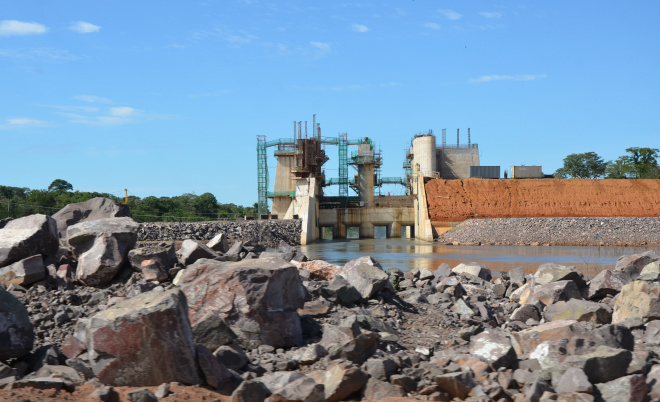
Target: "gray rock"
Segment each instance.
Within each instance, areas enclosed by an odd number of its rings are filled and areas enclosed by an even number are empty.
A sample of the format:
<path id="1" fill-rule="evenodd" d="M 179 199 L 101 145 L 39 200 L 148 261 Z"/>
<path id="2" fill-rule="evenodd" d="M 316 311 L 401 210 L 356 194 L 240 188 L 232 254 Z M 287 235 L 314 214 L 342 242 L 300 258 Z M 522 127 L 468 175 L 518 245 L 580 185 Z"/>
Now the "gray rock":
<path id="1" fill-rule="evenodd" d="M 120 402 L 120 397 L 118 392 L 111 386 L 101 386 L 95 390 L 90 394 L 90 398 L 95 400 L 99 400 L 103 402 Z"/>
<path id="2" fill-rule="evenodd" d="M 490 365 L 495 369 L 504 368 L 513 368 L 517 360 L 517 356 L 511 342 L 510 338 L 503 332 L 492 330 L 487 330 L 477 335 L 472 337 L 470 343 L 470 353 L 479 357 Z"/>
<path id="3" fill-rule="evenodd" d="M 206 245 L 214 251 L 224 254 L 229 250 L 228 238 L 226 234 L 222 233 L 219 233 L 209 241 Z"/>
<path id="4" fill-rule="evenodd" d="M 607 346 L 599 346 L 592 352 L 577 356 L 569 356 L 563 363 L 570 367 L 576 367 L 582 369 L 588 377 L 590 382 L 593 384 L 608 382 L 626 375 L 628 366 L 632 359 L 632 355 L 629 350 L 612 348 Z"/>
<path id="5" fill-rule="evenodd" d="M 524 269 L 523 267 L 518 267 L 513 269 L 508 272 L 509 276 L 510 279 L 512 283 L 516 283 L 519 287 L 525 284 L 526 283 L 526 279 Z"/>
<path id="6" fill-rule="evenodd" d="M 548 305 L 553 304 L 559 301 L 567 301 L 573 299 L 582 299 L 581 294 L 575 282 L 571 280 L 563 280 L 559 281 L 555 281 L 544 285 L 535 286 L 533 296 L 547 306 Z"/>
<path id="7" fill-rule="evenodd" d="M 230 402 L 264 402 L 265 399 L 270 393 L 263 383 L 255 380 L 248 381 L 243 381 L 234 391 L 231 396 Z"/>
<path id="8" fill-rule="evenodd" d="M 462 262 L 451 270 L 456 274 L 460 274 L 464 273 L 470 275 L 476 276 L 484 280 L 489 281 L 492 279 L 491 271 L 487 268 L 476 263 L 470 263 L 466 264 Z"/>
<path id="9" fill-rule="evenodd" d="M 109 283 L 125 262 L 129 251 L 136 244 L 138 224 L 130 218 L 107 218 L 90 221 L 85 221 L 69 227 L 67 231 L 68 241 L 74 254 L 78 259 L 78 266 L 76 272 L 76 278 L 89 286 L 103 286 Z"/>
<path id="10" fill-rule="evenodd" d="M 369 375 L 371 377 L 381 381 L 388 381 L 391 375 L 396 373 L 398 370 L 398 365 L 392 360 L 388 358 L 370 358 L 364 363 L 363 368 Z"/>
<path id="11" fill-rule="evenodd" d="M 370 377 L 356 366 L 344 361 L 332 361 L 325 370 L 314 371 L 309 374 L 316 382 L 325 386 L 325 396 L 326 402 L 338 402 L 346 400 L 353 395 L 361 391 L 368 379 Z"/>
<path id="12" fill-rule="evenodd" d="M 208 385 L 218 390 L 222 389 L 230 382 L 232 377 L 231 373 L 226 366 L 222 364 L 216 356 L 206 347 L 201 345 L 197 345 L 196 348 L 198 364 L 205 379 Z"/>
<path id="13" fill-rule="evenodd" d="M 163 243 L 137 248 L 129 251 L 128 255 L 128 259 L 133 269 L 139 272 L 143 272 L 145 279 L 150 280 L 165 281 L 168 277 L 168 271 L 174 266 L 177 261 L 173 242 L 161 242 Z"/>
<path id="14" fill-rule="evenodd" d="M 610 295 L 614 296 L 620 292 L 624 285 L 630 282 L 630 277 L 622 272 L 615 272 L 608 270 L 604 270 L 597 274 L 589 283 L 588 295 L 589 299 L 599 299 Z"/>
<path id="15" fill-rule="evenodd" d="M 200 241 L 187 239 L 182 242 L 180 249 L 176 253 L 178 259 L 181 264 L 187 266 L 195 262 L 200 259 L 214 259 L 220 257 L 220 255 L 204 244 Z"/>
<path id="16" fill-rule="evenodd" d="M 535 273 L 534 276 L 536 283 L 542 285 L 554 282 L 566 280 L 573 280 L 580 289 L 586 285 L 583 274 L 574 266 L 565 266 L 553 263 L 545 263 L 540 266 Z"/>
<path id="17" fill-rule="evenodd" d="M 514 321 L 527 322 L 527 320 L 531 319 L 536 321 L 540 321 L 541 317 L 539 310 L 535 304 L 526 304 L 521 306 L 514 310 L 510 317 L 510 321 Z"/>
<path id="18" fill-rule="evenodd" d="M 224 345 L 217 348 L 213 353 L 217 359 L 230 369 L 237 371 L 239 371 L 245 367 L 250 362 L 249 358 L 240 346 L 234 343 L 235 344 Z"/>
<path id="19" fill-rule="evenodd" d="M 377 348 L 378 341 L 378 337 L 375 333 L 368 331 L 362 333 L 353 331 L 360 331 L 359 328 L 348 328 L 331 325 L 326 323 L 323 327 L 323 337 L 319 343 L 328 351 L 331 359 L 335 359 L 342 358 L 353 362 L 357 364 L 361 364 L 374 354 Z"/>
<path id="20" fill-rule="evenodd" d="M 30 320 L 27 309 L 21 302 L 8 292 L 0 287 L 0 361 L 5 361 L 9 359 L 21 357 L 29 353 L 32 349 L 35 337 L 33 326 Z"/>
<path id="21" fill-rule="evenodd" d="M 543 314 L 546 321 L 552 321 L 565 319 L 588 322 L 592 322 L 596 324 L 610 324 L 612 317 L 612 310 L 608 305 L 582 300 L 572 299 L 567 302 L 561 301 L 546 307 Z"/>
<path id="22" fill-rule="evenodd" d="M 95 220 L 105 218 L 131 217 L 130 211 L 128 206 L 107 198 L 98 197 L 84 202 L 69 204 L 51 216 L 56 224 L 56 230 L 60 238 L 66 239 L 66 231 L 68 227 L 81 222 Z"/>
<path id="23" fill-rule="evenodd" d="M 623 256 L 618 258 L 614 271 L 621 272 L 629 276 L 633 281 L 638 276 L 645 266 L 652 262 L 660 260 L 660 257 L 654 251 L 648 251 L 643 253 Z"/>
<path id="24" fill-rule="evenodd" d="M 104 384 L 120 386 L 154 386 L 167 382 L 177 381 L 186 384 L 201 384 L 198 368 L 195 347 L 187 314 L 186 298 L 178 288 L 165 291 L 151 291 L 120 302 L 104 310 L 81 322 L 92 368 L 97 378 Z"/>
<path id="25" fill-rule="evenodd" d="M 46 275 L 46 269 L 45 269 L 42 256 L 39 254 L 24 259 L 9 265 L 0 269 L 0 282 L 3 283 L 8 284 L 12 283 L 17 285 L 26 286 L 43 279 Z"/>
<path id="26" fill-rule="evenodd" d="M 270 391 L 271 395 L 267 400 L 272 402 L 281 401 L 321 402 L 325 402 L 324 384 L 318 384 L 311 378 L 306 376 L 299 372 L 277 372 L 266 374 L 259 379 L 265 386 Z"/>
<path id="27" fill-rule="evenodd" d="M 639 374 L 618 378 L 609 382 L 599 384 L 595 384 L 595 393 L 599 401 L 608 402 L 620 402 L 624 401 L 629 402 L 644 402 L 648 401 L 648 393 L 647 384 L 644 376 Z"/>
<path id="28" fill-rule="evenodd" d="M 329 300 L 334 301 L 344 306 L 348 306 L 360 300 L 362 296 L 358 290 L 353 286 L 342 276 L 336 275 L 328 284 L 328 286 L 321 288 L 321 294 Z"/>
<path id="29" fill-rule="evenodd" d="M 141 388 L 128 392 L 127 397 L 132 402 L 157 402 L 158 399 L 153 392 L 146 388 Z"/>
<path id="30" fill-rule="evenodd" d="M 553 390 L 551 386 L 547 382 L 537 377 L 534 381 L 525 385 L 524 390 L 525 401 L 535 402 L 539 402 L 545 392 L 552 392 Z"/>
<path id="31" fill-rule="evenodd" d="M 385 398 L 396 397 L 403 397 L 407 395 L 404 390 L 400 387 L 391 383 L 382 381 L 375 378 L 370 378 L 367 382 L 363 390 L 362 397 L 363 400 L 380 400 Z"/>
<path id="32" fill-rule="evenodd" d="M 211 350 L 215 350 L 220 346 L 229 344 L 236 341 L 239 338 L 225 322 L 225 321 L 216 314 L 210 313 L 203 317 L 202 317 L 192 325 L 192 330 L 195 343 L 203 345 Z"/>
<path id="33" fill-rule="evenodd" d="M 369 299 L 379 292 L 387 287 L 389 283 L 389 276 L 382 269 L 378 263 L 374 261 L 371 257 L 367 256 L 348 262 L 341 270 L 338 274 L 344 277 L 350 284 L 356 288 L 363 298 Z"/>
<path id="34" fill-rule="evenodd" d="M 57 236 L 55 220 L 45 215 L 36 214 L 13 220 L 6 224 L 4 228 L 0 229 L 0 268 L 13 263 L 38 254 L 45 256 L 53 255 L 58 251 L 59 241 Z"/>
<path id="35" fill-rule="evenodd" d="M 589 381 L 587 376 L 581 368 L 568 368 L 559 378 L 555 387 L 555 391 L 560 394 L 563 393 L 570 393 L 574 392 L 579 393 L 586 393 L 591 394 L 593 391 L 593 386 Z"/>
<path id="36" fill-rule="evenodd" d="M 437 386 L 443 391 L 449 394 L 450 398 L 457 398 L 461 400 L 465 399 L 473 389 L 477 387 L 477 384 L 471 372 L 455 372 L 457 373 L 452 373 L 436 376 L 434 380 Z"/>
<path id="37" fill-rule="evenodd" d="M 660 365 L 656 364 L 656 365 L 652 366 L 648 373 L 646 377 L 646 381 L 648 388 L 648 393 L 650 397 L 654 402 L 660 400 Z"/>

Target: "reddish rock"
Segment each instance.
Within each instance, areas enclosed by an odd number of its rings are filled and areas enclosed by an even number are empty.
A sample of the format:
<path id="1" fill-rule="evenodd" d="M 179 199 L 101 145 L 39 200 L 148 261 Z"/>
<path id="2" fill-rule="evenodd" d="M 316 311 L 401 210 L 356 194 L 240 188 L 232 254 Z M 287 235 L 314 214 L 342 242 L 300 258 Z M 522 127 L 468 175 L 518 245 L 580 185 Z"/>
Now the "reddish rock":
<path id="1" fill-rule="evenodd" d="M 340 266 L 332 264 L 322 260 L 314 260 L 311 261 L 296 263 L 296 266 L 300 269 L 306 270 L 310 272 L 310 278 L 316 280 L 329 281 L 333 279 L 335 275 L 341 268 Z"/>
<path id="2" fill-rule="evenodd" d="M 70 359 L 74 358 L 78 356 L 86 350 L 87 348 L 86 344 L 72 335 L 68 335 L 65 339 L 62 345 L 61 350 L 64 355 Z"/>
<path id="3" fill-rule="evenodd" d="M 151 291 L 120 302 L 113 306 L 96 314 L 84 322 L 85 328 L 84 335 L 93 372 L 103 384 L 118 386 L 154 386 L 167 382 L 180 382 L 186 384 L 201 384 L 192 332 L 187 316 L 188 310 L 185 297 L 179 288 L 166 291 Z"/>
<path id="4" fill-rule="evenodd" d="M 304 306 L 304 290 L 297 268 L 286 261 L 274 259 L 256 259 L 237 262 L 213 262 L 206 260 L 202 263 L 192 265 L 183 271 L 177 282 L 187 297 L 191 323 L 195 324 L 199 320 L 210 314 L 216 315 L 225 321 L 238 336 L 242 347 L 249 350 L 261 344 L 277 347 L 288 347 L 300 344 L 302 340 L 302 333 L 299 316 L 297 310 Z"/>

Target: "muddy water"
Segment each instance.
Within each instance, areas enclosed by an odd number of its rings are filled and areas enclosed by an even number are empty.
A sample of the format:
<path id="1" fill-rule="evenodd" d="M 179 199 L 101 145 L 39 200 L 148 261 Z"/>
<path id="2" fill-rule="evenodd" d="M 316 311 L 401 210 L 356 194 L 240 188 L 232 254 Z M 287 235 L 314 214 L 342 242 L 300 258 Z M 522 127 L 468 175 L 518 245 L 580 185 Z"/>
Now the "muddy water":
<path id="1" fill-rule="evenodd" d="M 549 262 L 575 266 L 588 275 L 594 275 L 604 269 L 612 269 L 618 257 L 650 250 L 660 253 L 660 248 L 628 247 L 579 247 L 555 246 L 551 247 L 541 246 L 447 246 L 412 240 L 400 239 L 365 239 L 361 240 L 332 241 L 328 240 L 300 246 L 301 251 L 313 259 L 321 259 L 341 266 L 350 260 L 366 255 L 370 255 L 380 262 L 385 269 L 398 268 L 405 272 L 414 268 L 436 269 L 441 263 L 448 263 L 452 268 L 462 262 L 477 262 L 489 268 L 504 271 L 522 266 L 529 273 L 535 272 L 539 265 Z"/>

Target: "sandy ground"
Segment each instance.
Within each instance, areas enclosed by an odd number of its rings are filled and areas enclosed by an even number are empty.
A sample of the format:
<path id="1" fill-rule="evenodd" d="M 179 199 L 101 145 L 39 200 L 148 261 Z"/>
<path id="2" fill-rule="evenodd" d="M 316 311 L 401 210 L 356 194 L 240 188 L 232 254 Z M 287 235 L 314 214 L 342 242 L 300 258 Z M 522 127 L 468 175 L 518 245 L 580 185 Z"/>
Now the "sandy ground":
<path id="1" fill-rule="evenodd" d="M 428 182 L 426 188 L 431 220 L 435 222 L 458 222 L 473 218 L 549 217 L 660 217 L 660 180 L 574 179 L 528 179 L 484 180 L 480 179 L 450 180 L 435 179 Z"/>

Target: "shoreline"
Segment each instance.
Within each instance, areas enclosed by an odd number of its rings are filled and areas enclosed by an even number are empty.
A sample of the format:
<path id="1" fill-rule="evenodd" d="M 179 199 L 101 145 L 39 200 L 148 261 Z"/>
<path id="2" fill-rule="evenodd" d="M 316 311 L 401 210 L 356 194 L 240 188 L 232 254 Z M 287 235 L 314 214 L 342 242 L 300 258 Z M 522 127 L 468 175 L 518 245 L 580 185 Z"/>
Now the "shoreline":
<path id="1" fill-rule="evenodd" d="M 470 219 L 461 223 L 451 230 L 437 237 L 433 242 L 447 245 L 546 246 L 635 247 L 653 247 L 660 246 L 660 218 L 654 217 L 563 217 L 555 218 L 500 218 Z"/>

